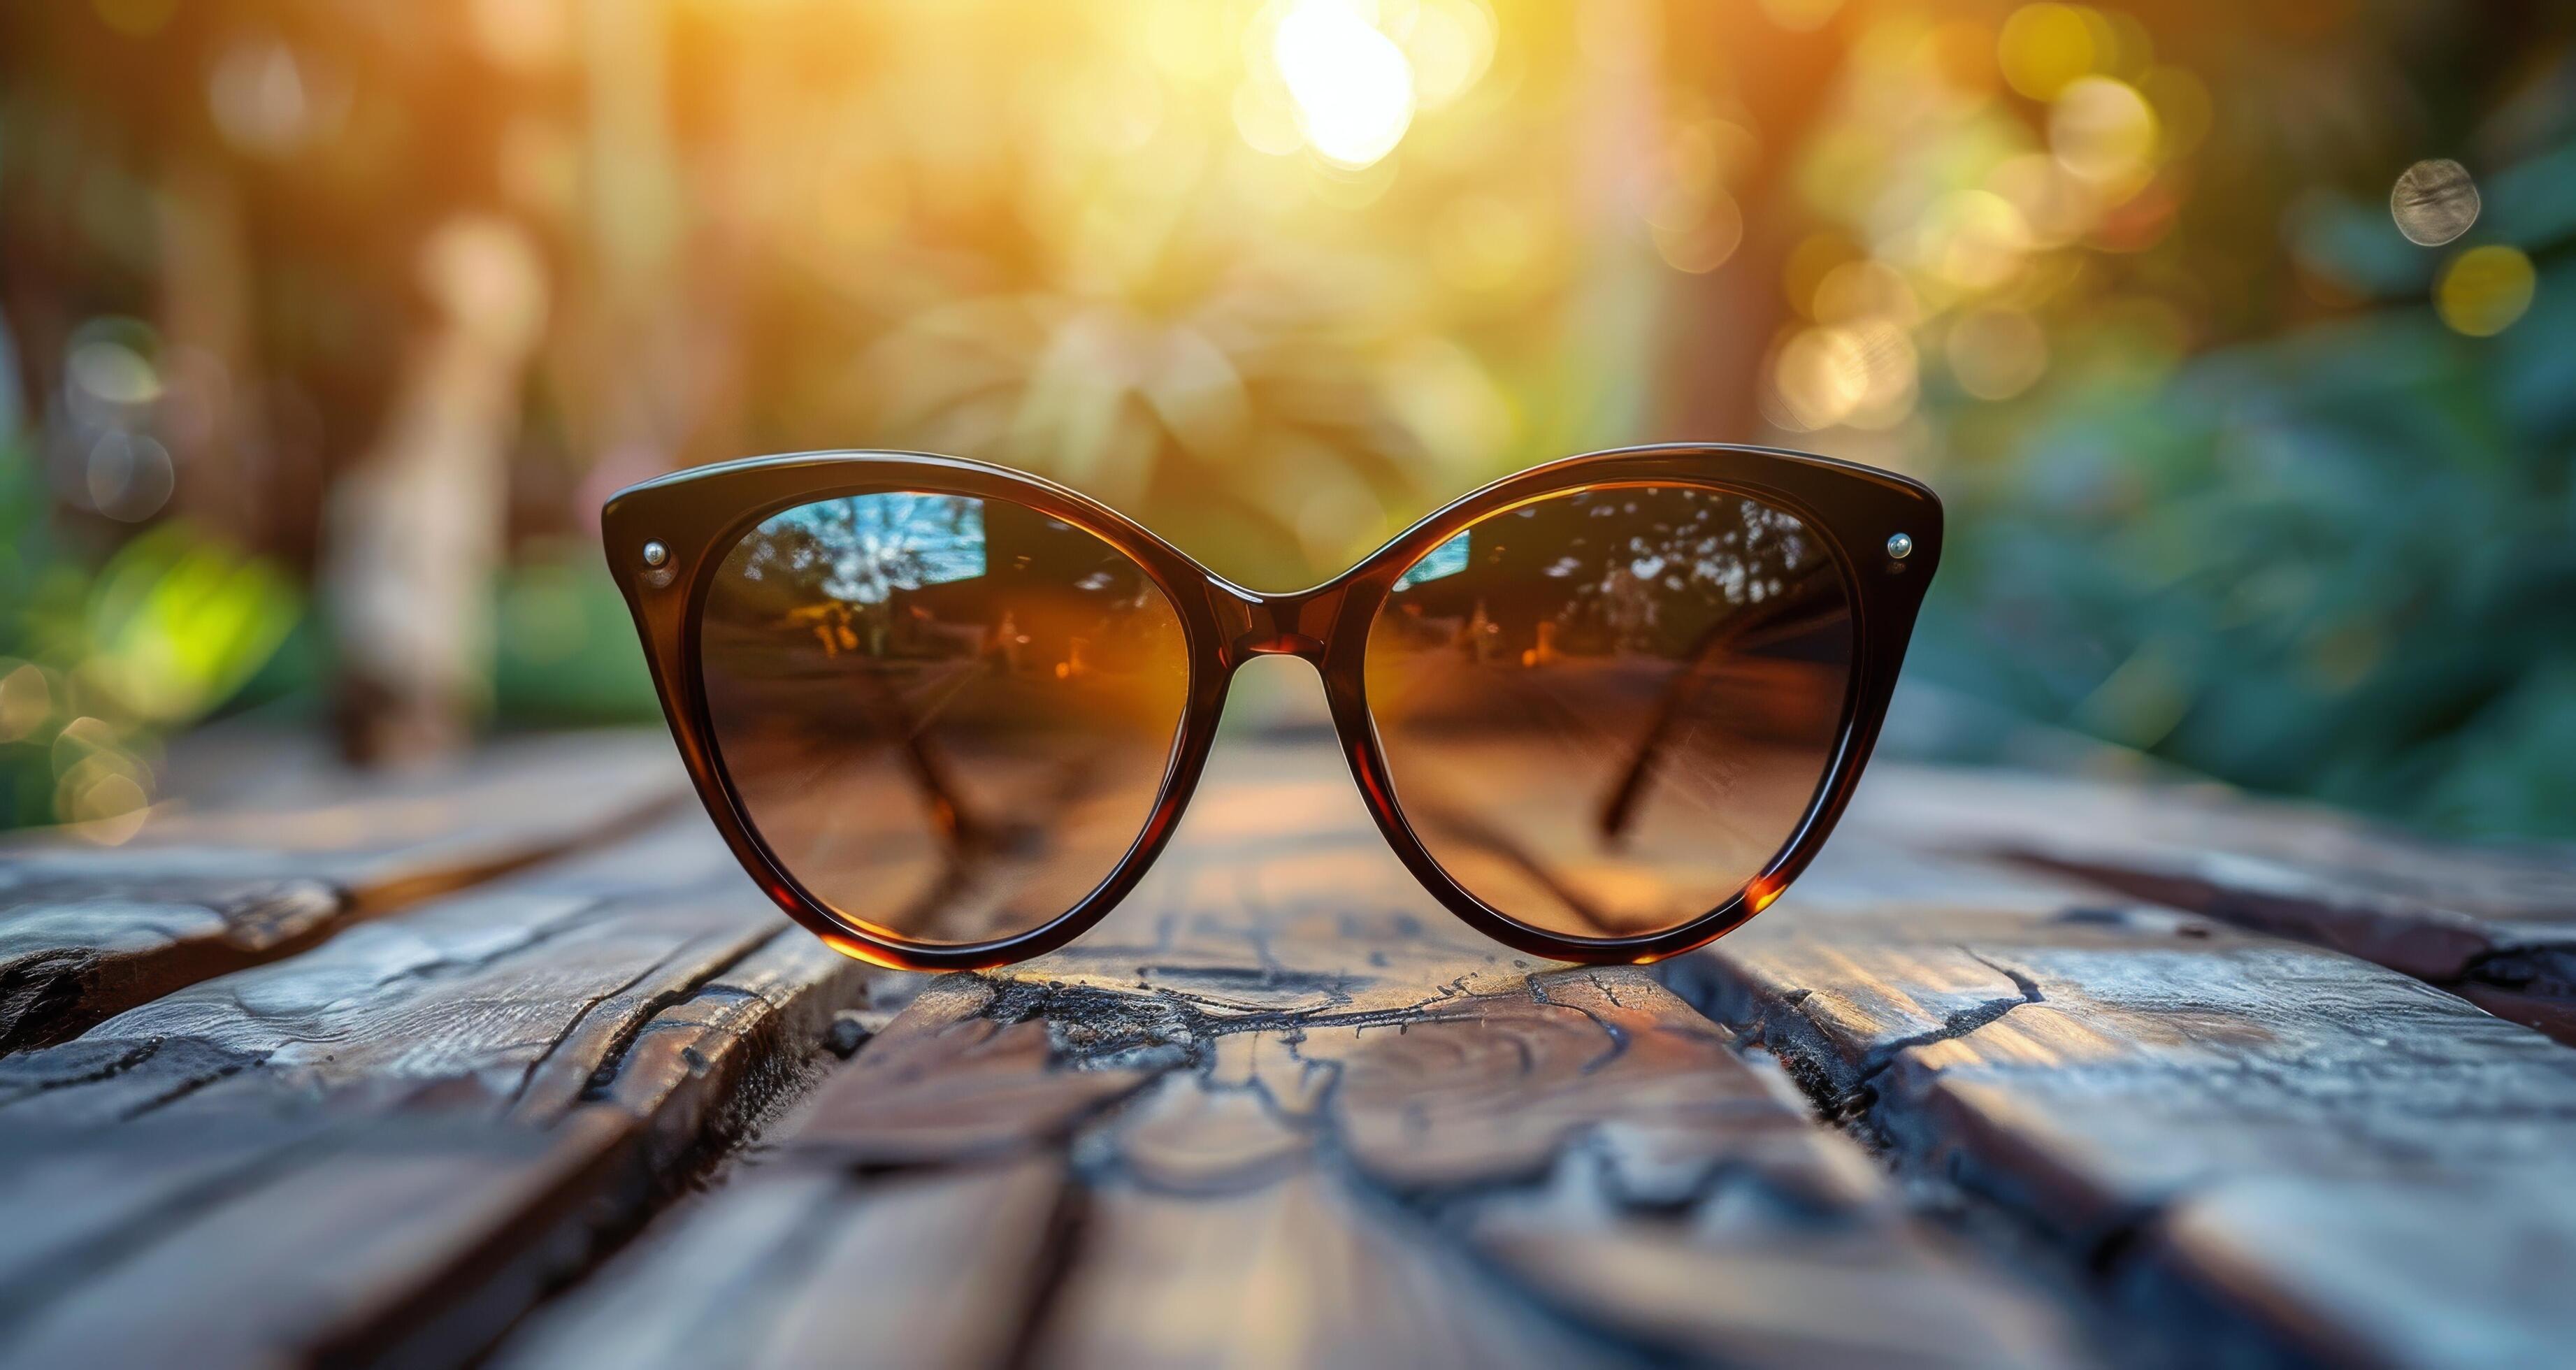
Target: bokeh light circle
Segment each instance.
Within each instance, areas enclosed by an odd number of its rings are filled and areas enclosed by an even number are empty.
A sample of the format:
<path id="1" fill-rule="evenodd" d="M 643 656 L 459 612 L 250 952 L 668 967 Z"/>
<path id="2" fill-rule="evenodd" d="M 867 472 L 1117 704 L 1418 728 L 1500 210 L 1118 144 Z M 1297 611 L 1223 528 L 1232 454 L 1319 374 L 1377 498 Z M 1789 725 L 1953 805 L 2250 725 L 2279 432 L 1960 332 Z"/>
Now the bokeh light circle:
<path id="1" fill-rule="evenodd" d="M 2481 211 L 2481 198 L 2471 175 L 2461 163 L 2450 159 L 2430 159 L 2414 163 L 2398 176 L 2391 193 L 2390 208 L 2398 229 L 2407 239 L 2421 246 L 2440 246 L 2454 241 L 2474 225 Z"/>

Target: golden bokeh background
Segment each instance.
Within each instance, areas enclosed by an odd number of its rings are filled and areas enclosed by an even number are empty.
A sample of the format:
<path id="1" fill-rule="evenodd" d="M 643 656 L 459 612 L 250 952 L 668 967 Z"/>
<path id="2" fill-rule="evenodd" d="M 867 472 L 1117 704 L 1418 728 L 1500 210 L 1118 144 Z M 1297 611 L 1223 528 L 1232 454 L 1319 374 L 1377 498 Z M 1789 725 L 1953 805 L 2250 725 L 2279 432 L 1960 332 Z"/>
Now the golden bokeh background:
<path id="1" fill-rule="evenodd" d="M 2567 15 L 2383 0 L 2097 5 L 1972 0 L 566 0 L 64 0 L 0 13 L 0 347 L 8 364 L 0 502 L 0 815 L 121 840 L 148 820 L 167 738 L 216 715 L 334 719 L 353 755 L 394 761 L 455 746 L 472 727 L 648 716 L 636 655 L 592 545 L 601 497 L 659 471 L 758 452 L 858 445 L 936 449 L 1041 471 L 1115 502 L 1245 583 L 1280 589 L 1328 575 L 1445 499 L 1522 464 L 1656 438 L 1776 442 L 1915 473 L 1950 499 L 1956 532 L 1913 674 L 2006 715 L 2068 725 L 2234 779 L 2473 831 L 2569 832 L 2576 784 L 2532 757 L 2576 749 L 2575 322 L 2562 264 L 2576 227 L 2576 88 Z"/>

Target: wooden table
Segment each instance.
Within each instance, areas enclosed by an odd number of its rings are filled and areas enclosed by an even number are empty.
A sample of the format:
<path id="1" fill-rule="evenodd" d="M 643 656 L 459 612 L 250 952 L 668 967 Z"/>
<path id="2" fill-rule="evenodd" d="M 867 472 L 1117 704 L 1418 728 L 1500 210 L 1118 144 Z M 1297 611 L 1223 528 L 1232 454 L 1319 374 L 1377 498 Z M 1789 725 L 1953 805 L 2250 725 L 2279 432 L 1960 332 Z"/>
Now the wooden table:
<path id="1" fill-rule="evenodd" d="M 882 973 L 831 954 L 765 907 L 680 790 L 666 741 L 633 735 L 517 744 L 435 780 L 246 793 L 154 825 L 137 847 L 20 846 L 0 870 L 0 1359 L 15 1365 L 371 1363 L 498 1366 L 1448 1364 L 2566 1364 L 2576 1355 L 2576 868 L 2559 854 L 2450 851 L 2205 789 L 1883 765 L 1821 864 L 1774 909 L 1710 951 L 1652 969 L 1566 970 L 1521 959 L 1447 918 L 1384 851 L 1327 742 L 1299 734 L 1228 740 L 1177 844 L 1139 894 L 1073 949 L 1005 973 L 937 978 Z"/>

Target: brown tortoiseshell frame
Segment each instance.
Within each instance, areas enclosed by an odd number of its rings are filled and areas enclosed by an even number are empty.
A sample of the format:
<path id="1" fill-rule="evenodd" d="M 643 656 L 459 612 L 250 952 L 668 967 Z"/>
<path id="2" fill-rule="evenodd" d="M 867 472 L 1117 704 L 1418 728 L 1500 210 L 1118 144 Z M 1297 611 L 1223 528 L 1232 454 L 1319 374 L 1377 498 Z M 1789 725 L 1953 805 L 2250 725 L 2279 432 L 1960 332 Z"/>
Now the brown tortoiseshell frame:
<path id="1" fill-rule="evenodd" d="M 881 965 L 918 970 L 981 969 L 1038 956 L 1085 932 L 1133 888 L 1169 840 L 1202 772 L 1234 670 L 1256 655 L 1293 654 L 1319 669 L 1344 755 L 1384 836 L 1417 879 L 1455 914 L 1486 935 L 1537 957 L 1584 963 L 1650 963 L 1722 937 L 1768 905 L 1818 852 L 1846 805 L 1875 742 L 1923 596 L 1942 552 L 1940 502 L 1919 482 L 1851 463 L 1775 449 L 1693 444 L 1630 448 L 1564 459 L 1508 476 L 1432 514 L 1338 577 L 1300 593 L 1262 594 L 1230 583 L 1123 515 L 1073 490 L 1009 469 L 938 455 L 869 451 L 819 452 L 750 459 L 688 470 L 621 490 L 603 511 L 605 553 L 641 632 L 654 682 L 690 776 L 716 825 L 743 865 L 784 911 L 840 951 Z M 1363 654 L 1374 614 L 1412 563 L 1472 523 L 1536 500 L 1591 488 L 1683 484 L 1756 499 L 1795 514 L 1829 546 L 1852 593 L 1855 656 L 1833 763 L 1789 843 L 1742 893 L 1690 922 L 1655 934 L 1605 939 L 1568 939 L 1516 921 L 1456 884 L 1432 859 L 1402 814 L 1367 707 Z M 733 789 L 716 749 L 697 663 L 699 618 L 714 571 L 741 537 L 763 519 L 805 502 L 900 489 L 1013 502 L 1093 533 L 1141 565 L 1164 591 L 1185 628 L 1189 675 L 1186 708 L 1149 821 L 1115 869 L 1080 903 L 1045 925 L 1007 939 L 971 944 L 922 944 L 885 938 L 811 898 L 761 841 Z M 1891 537 L 1911 538 L 1908 556 L 1889 555 Z M 667 555 L 650 565 L 644 549 L 658 542 Z"/>

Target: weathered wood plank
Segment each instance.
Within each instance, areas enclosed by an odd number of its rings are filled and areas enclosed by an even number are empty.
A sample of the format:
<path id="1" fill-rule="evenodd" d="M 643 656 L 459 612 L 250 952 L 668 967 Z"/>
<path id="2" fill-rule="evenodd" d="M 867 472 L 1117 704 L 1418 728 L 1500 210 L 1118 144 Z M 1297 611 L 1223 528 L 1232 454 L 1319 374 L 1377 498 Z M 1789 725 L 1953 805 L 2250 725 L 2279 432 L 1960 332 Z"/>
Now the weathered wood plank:
<path id="1" fill-rule="evenodd" d="M 2099 879 L 1922 853 L 1876 818 L 1856 822 L 1791 898 L 1711 953 L 1659 970 L 1556 971 L 1481 940 L 1441 913 L 1383 849 L 1328 747 L 1262 745 L 1223 752 L 1181 841 L 1139 895 L 1077 947 L 1003 975 L 881 977 L 786 929 L 694 821 L 350 928 L 296 956 L 174 992 L 62 1044 L 0 1060 L 0 1364 L 59 1358 L 453 1363 L 485 1346 L 721 1147 L 768 1120 L 751 1162 L 501 1340 L 505 1363 L 810 1363 L 864 1352 L 901 1363 L 1477 1360 L 2047 1364 L 2086 1360 L 2097 1341 L 2162 1329 L 2173 1357 L 2451 1364 L 2546 1358 L 2576 1333 L 2552 1296 L 2576 1259 L 2568 1150 L 2576 1054 L 2352 957 L 2103 899 Z M 1857 1144 L 1814 1122 L 1809 1103 L 1847 1121 L 1918 1185 L 2046 1234 L 2069 1258 L 2038 1273 L 1926 1224 Z M 1956 821 L 1930 843 L 1951 855 L 2001 852 Z M 2078 1292 L 2073 1341 L 2050 1292 Z"/>
<path id="2" fill-rule="evenodd" d="M 245 807 L 159 814 L 132 845 L 107 850 L 40 836 L 0 844 L 0 1052 L 67 1039 L 114 1014 L 207 979 L 293 954 L 352 924 L 628 832 L 681 800 L 684 782 L 666 739 L 639 733 L 517 743 L 452 772 L 364 781 L 339 775 L 275 785 Z"/>
<path id="3" fill-rule="evenodd" d="M 1961 869 L 1903 853 L 1872 821 L 1849 832 L 1798 888 L 1747 930 L 1663 973 L 1693 1001 L 1779 1055 L 1820 1104 L 1878 1138 L 1909 1173 L 1954 1182 L 2059 1240 L 2150 1321 L 2187 1319 L 2201 1350 L 2343 1362 L 2460 1365 L 2557 1358 L 2576 1342 L 2576 1304 L 2550 1293 L 2576 1260 L 2576 1147 L 2576 1053 L 2410 978 L 2334 951 L 2230 931 L 2185 913 L 2101 906 L 2098 898 L 1988 868 L 1994 901 L 1924 909 L 1886 898 L 1893 868 L 1920 868 L 1925 887 L 1957 886 Z"/>
<path id="4" fill-rule="evenodd" d="M 1026 1298 L 1017 1355 L 1037 1363 L 1319 1364 L 1828 1358 L 1854 1364 L 2053 1364 L 2081 1358 L 2057 1319 L 2012 1274 L 1960 1252 L 1922 1227 L 1856 1145 L 1817 1125 L 1791 1086 L 1738 1052 L 1733 1038 L 1636 970 L 1561 973 L 1486 942 L 1439 912 L 1382 847 L 1329 748 L 1268 746 L 1223 754 L 1182 837 L 1138 895 L 1077 947 L 1008 972 L 940 981 L 842 1067 L 774 1144 L 668 1234 L 654 1234 L 503 1349 L 512 1363 L 547 1363 L 595 1340 L 636 1348 L 744 1343 L 771 1356 L 776 1322 L 841 1291 L 795 1275 L 790 1303 L 726 1300 L 758 1271 L 794 1270 L 814 1238 L 798 1202 L 861 1214 L 880 1186 L 921 1186 L 1054 1157 L 1073 1175 L 1049 1268 L 1032 1275 L 1016 1246 L 935 1244 L 878 1259 L 931 1267 L 902 1277 Z M 1587 1273 L 1592 1262 L 1647 1267 L 1670 1261 L 1713 1277 L 1772 1270 L 1758 1294 L 1732 1299 L 1675 1279 L 1615 1292 Z M 1812 1288 L 1890 1301 L 1882 1313 L 1799 1292 Z M 732 1333 L 709 1344 L 695 1325 L 710 1316 Z"/>
<path id="5" fill-rule="evenodd" d="M 113 1018 L 77 1040 L 0 1060 L 0 1134 L 18 1154 L 0 1193 L 0 1230 L 34 1233 L 0 1269 L 0 1364 L 31 1364 L 83 1343 L 153 1362 L 202 1325 L 184 1360 L 204 1366 L 412 1356 L 448 1364 L 481 1345 L 703 1163 L 822 1072 L 838 1013 L 864 1003 L 875 973 L 792 930 L 742 877 L 703 825 L 684 821 L 598 854 L 364 924 L 301 956 L 212 980 Z M 86 1175 L 82 1201 L 64 1205 L 59 1180 Z"/>
<path id="6" fill-rule="evenodd" d="M 1348 1058 L 1334 1100 L 1351 1156 L 1379 1184 L 1467 1228 L 1472 1246 L 1557 1310 L 1668 1354 L 1733 1363 L 1821 1360 L 1838 1364 L 2049 1364 L 2071 1358 L 2065 1328 L 1992 1273 L 1952 1258 L 1903 1212 L 1894 1193 L 1858 1149 L 1818 1130 L 1785 1081 L 1738 1056 L 1733 1034 L 1699 1017 L 1639 970 L 1601 970 L 1533 977 L 1528 996 L 1375 1038 Z"/>
<path id="7" fill-rule="evenodd" d="M 685 820 L 624 847 L 358 926 L 303 955 L 188 987 L 103 1022 L 72 1042 L 0 1059 L 0 1120 L 102 1123 L 163 1108 L 203 1111 L 253 1102 L 383 1108 L 431 1088 L 453 1101 L 464 1091 L 506 1108 L 533 1094 L 531 1109 L 558 1112 L 577 1099 L 587 1076 L 658 1010 L 779 936 L 787 925 L 732 868 L 716 843 Z"/>
<path id="8" fill-rule="evenodd" d="M 585 1290 L 513 1342 L 497 1364 L 527 1367 L 776 1367 L 780 1370 L 845 1363 L 897 1366 L 969 1366 L 1004 1363 L 1055 1259 L 1051 1234 L 1065 1187 L 1060 1160 L 1031 1156 L 1005 1165 L 917 1175 L 863 1184 L 829 1168 L 797 1165 L 774 1168 L 689 1211 L 627 1278 Z"/>
<path id="9" fill-rule="evenodd" d="M 1033 1339 L 1039 1363 L 1064 1366 L 1403 1365 L 1549 1366 L 1623 1361 L 1629 1357 L 1536 1314 L 1495 1287 L 1456 1252 L 1366 1213 L 1346 1190 L 1308 1169 L 1248 1190 L 1214 1195 L 1174 1195 L 1111 1183 L 1095 1190 L 1086 1212 L 1069 1282 Z"/>
<path id="10" fill-rule="evenodd" d="M 956 976 L 935 984 L 921 995 L 818 1093 L 782 1145 L 858 1166 L 945 1164 L 984 1159 L 1061 1141 L 1079 1121 L 1129 1093 L 1151 1077 L 1147 1071 L 1107 1068 L 1077 1071 L 1049 1070 L 1051 1047 L 1045 1026 L 1031 1021 L 1004 1022 L 988 1015 L 995 998 L 992 986 L 978 977 Z"/>
<path id="11" fill-rule="evenodd" d="M 1543 1180 L 1584 1133 L 1615 1125 L 1616 1146 L 1596 1152 L 1613 1186 L 1641 1203 L 1686 1204 L 1718 1165 L 1769 1149 L 1808 1163 L 1817 1176 L 1802 1182 L 1822 1203 L 1849 1202 L 1874 1190 L 1874 1179 L 1851 1150 L 1819 1139 L 1804 1109 L 1789 1105 L 1732 1051 L 1733 1035 L 1707 1021 L 1637 970 L 1557 972 L 1531 978 L 1524 994 L 1481 998 L 1398 1033 L 1364 1032 L 1350 1051 L 1307 1051 L 1343 1062 L 1335 1103 L 1352 1159 L 1378 1182 L 1401 1193 Z"/>
<path id="12" fill-rule="evenodd" d="M 1984 854 L 2084 880 L 2101 887 L 2270 933 L 2321 943 L 2445 987 L 2505 1017 L 2576 1043 L 2576 852 L 2532 846 L 2488 848 L 2444 846 L 2337 813 L 2275 801 L 2255 801 L 2213 784 L 2139 784 L 1997 772 L 1888 767 L 1877 772 L 1847 822 L 1923 850 Z"/>
<path id="13" fill-rule="evenodd" d="M 522 1303 L 578 1262 L 588 1239 L 585 1209 L 607 1186 L 611 1135 L 628 1125 L 605 1110 L 591 1110 L 551 1135 L 471 1121 L 350 1122 L 307 1133 L 267 1120 L 232 1120 L 215 1134 L 239 1130 L 263 1157 L 110 1230 L 93 1232 L 59 1252 L 79 1266 L 48 1265 L 0 1289 L 0 1363 L 29 1366 L 74 1364 L 239 1366 L 305 1362 L 352 1363 L 489 1336 L 494 1304 Z M 66 1158 L 104 1158 L 147 1176 L 186 1162 L 209 1129 L 172 1121 L 74 1140 L 45 1129 L 10 1135 L 11 1166 L 49 1179 Z"/>

